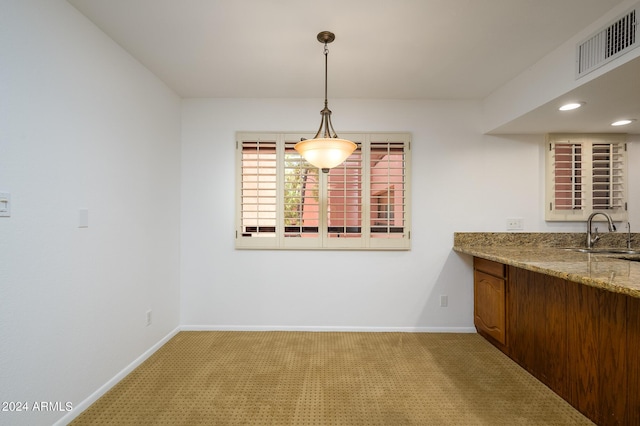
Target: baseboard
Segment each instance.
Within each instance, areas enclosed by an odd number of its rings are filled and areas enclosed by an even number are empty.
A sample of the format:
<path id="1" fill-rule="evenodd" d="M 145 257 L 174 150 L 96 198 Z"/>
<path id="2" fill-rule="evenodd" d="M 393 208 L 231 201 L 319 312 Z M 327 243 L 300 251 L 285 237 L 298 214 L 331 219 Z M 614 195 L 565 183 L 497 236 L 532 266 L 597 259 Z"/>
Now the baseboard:
<path id="1" fill-rule="evenodd" d="M 87 398 L 77 405 L 74 405 L 73 410 L 69 412 L 55 423 L 54 426 L 63 426 L 69 423 L 114 386 L 154 353 L 179 332 L 182 328 L 178 327 L 163 338 L 146 351 Z"/>
<path id="2" fill-rule="evenodd" d="M 475 327 L 355 327 L 333 326 L 252 326 L 244 325 L 240 326 L 224 325 L 184 325 L 180 327 L 181 331 L 295 331 L 318 332 L 397 332 L 420 333 L 476 333 Z"/>

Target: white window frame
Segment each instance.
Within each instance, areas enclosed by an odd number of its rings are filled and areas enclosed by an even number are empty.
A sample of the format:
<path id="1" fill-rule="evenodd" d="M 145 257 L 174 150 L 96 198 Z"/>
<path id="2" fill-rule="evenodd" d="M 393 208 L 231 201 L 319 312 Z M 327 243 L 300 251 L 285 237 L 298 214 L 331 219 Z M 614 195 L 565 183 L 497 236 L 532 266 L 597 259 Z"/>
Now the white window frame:
<path id="1" fill-rule="evenodd" d="M 545 151 L 545 221 L 585 221 L 594 212 L 608 213 L 614 221 L 628 221 L 627 200 L 628 185 L 626 135 L 622 134 L 550 134 L 546 136 Z M 593 203 L 598 190 L 594 188 L 594 181 L 597 177 L 598 171 L 594 166 L 593 153 L 594 145 L 612 145 L 609 162 L 611 170 L 605 182 L 609 185 L 609 205 L 605 208 L 599 208 Z M 556 158 L 556 146 L 567 145 L 572 146 L 572 160 L 565 161 Z M 570 183 L 560 181 L 561 177 L 556 175 L 556 171 L 561 169 L 572 176 Z M 561 208 L 556 204 L 561 197 L 563 190 L 565 194 L 564 199 L 573 204 L 571 208 L 565 207 Z M 566 196 L 567 185 L 572 185 L 571 194 Z M 575 153 L 579 146 L 579 154 Z M 570 166 L 574 170 L 567 171 Z M 568 180 L 566 175 L 563 180 Z M 579 162 L 574 159 L 579 158 Z"/>
<path id="2" fill-rule="evenodd" d="M 323 173 L 299 158 L 304 164 L 304 170 L 314 169 L 313 182 L 318 181 L 318 191 L 314 192 L 320 213 L 318 220 L 318 232 L 314 234 L 302 234 L 302 238 L 293 238 L 285 230 L 285 167 L 292 167 L 289 163 L 285 166 L 285 158 L 290 158 L 292 144 L 304 138 L 312 138 L 313 134 L 285 132 L 272 133 L 258 132 L 236 132 L 236 216 L 235 249 L 300 249 L 329 250 L 411 250 L 411 135 L 407 133 L 341 133 L 341 137 L 354 141 L 359 145 L 355 158 L 360 158 L 360 168 L 356 167 L 359 178 L 358 204 L 360 219 L 359 231 L 346 231 L 350 233 L 329 232 L 328 223 L 329 174 Z M 394 198 L 388 198 L 386 202 L 392 201 L 401 211 L 386 216 L 375 214 L 381 208 L 377 205 L 371 206 L 371 201 L 375 196 L 374 192 L 381 192 L 375 178 L 372 184 L 372 166 L 371 147 L 381 143 L 401 147 L 403 162 L 402 185 L 392 184 L 397 177 L 388 177 L 390 191 Z M 243 161 L 243 147 L 253 141 L 265 141 L 264 169 L 246 166 L 244 173 L 252 174 L 251 179 L 260 180 L 252 175 L 261 171 L 271 176 L 275 174 L 275 190 L 269 182 L 260 193 L 265 194 L 266 205 L 256 205 L 258 198 L 247 201 L 247 190 L 243 199 Z M 243 223 L 243 209 L 258 209 L 268 226 L 252 228 L 257 233 L 245 232 L 247 228 Z M 271 152 L 271 143 L 275 143 L 275 156 Z M 285 157 L 285 146 L 288 147 L 289 156 Z M 388 229 L 379 226 L 386 221 Z M 390 221 L 403 224 L 399 228 Z M 397 167 L 389 173 L 399 172 Z M 275 168 L 270 160 L 275 158 Z"/>

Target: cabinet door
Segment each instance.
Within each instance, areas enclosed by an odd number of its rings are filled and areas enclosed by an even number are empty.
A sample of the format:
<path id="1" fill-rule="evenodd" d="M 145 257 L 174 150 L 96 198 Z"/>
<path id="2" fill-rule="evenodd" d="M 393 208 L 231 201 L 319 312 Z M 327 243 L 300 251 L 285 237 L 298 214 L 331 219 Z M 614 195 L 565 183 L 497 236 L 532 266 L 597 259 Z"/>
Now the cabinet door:
<path id="1" fill-rule="evenodd" d="M 477 270 L 474 273 L 474 322 L 479 332 L 484 333 L 494 339 L 502 345 L 506 345 L 506 309 L 505 280 Z"/>

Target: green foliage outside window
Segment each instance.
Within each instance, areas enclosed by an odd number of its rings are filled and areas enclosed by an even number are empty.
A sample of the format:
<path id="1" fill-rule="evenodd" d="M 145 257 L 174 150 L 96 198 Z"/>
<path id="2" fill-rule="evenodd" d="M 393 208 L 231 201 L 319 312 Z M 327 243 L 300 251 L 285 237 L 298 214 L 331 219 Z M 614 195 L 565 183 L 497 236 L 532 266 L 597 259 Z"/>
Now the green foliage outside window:
<path id="1" fill-rule="evenodd" d="M 307 164 L 298 155 L 287 154 L 285 161 L 285 194 L 284 215 L 285 226 L 302 226 L 302 216 L 304 204 L 304 196 L 318 202 L 318 190 L 316 184 L 311 185 L 310 189 L 307 188 L 309 182 L 318 182 L 318 168 L 303 167 Z"/>

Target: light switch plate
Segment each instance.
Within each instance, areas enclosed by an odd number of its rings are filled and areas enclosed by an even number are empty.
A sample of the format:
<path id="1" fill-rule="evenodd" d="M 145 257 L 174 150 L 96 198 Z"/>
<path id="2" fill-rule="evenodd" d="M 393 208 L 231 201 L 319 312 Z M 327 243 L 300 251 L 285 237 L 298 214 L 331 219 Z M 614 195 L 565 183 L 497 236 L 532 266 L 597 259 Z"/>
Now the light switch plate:
<path id="1" fill-rule="evenodd" d="M 11 195 L 8 193 L 0 193 L 0 217 L 10 217 L 11 215 Z"/>
<path id="2" fill-rule="evenodd" d="M 88 209 L 80 209 L 78 213 L 78 227 L 81 228 L 87 228 L 89 225 L 89 213 Z"/>

